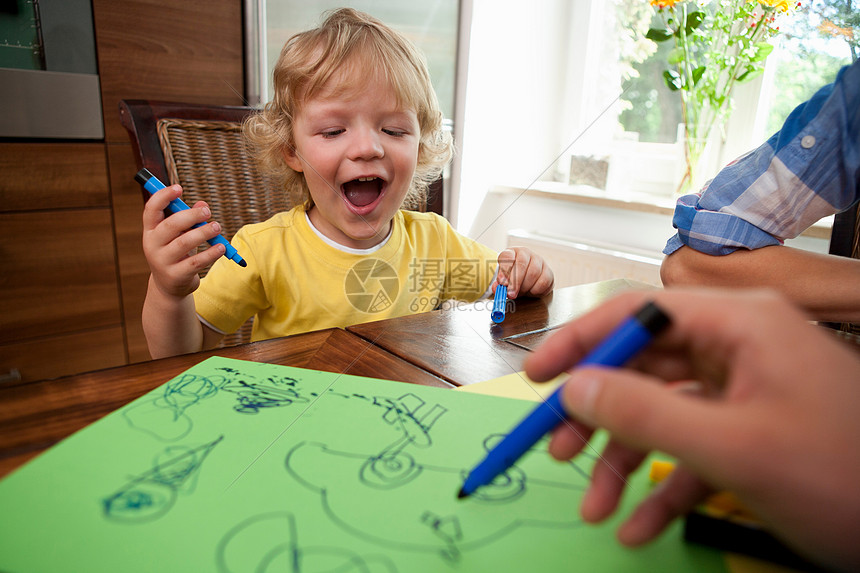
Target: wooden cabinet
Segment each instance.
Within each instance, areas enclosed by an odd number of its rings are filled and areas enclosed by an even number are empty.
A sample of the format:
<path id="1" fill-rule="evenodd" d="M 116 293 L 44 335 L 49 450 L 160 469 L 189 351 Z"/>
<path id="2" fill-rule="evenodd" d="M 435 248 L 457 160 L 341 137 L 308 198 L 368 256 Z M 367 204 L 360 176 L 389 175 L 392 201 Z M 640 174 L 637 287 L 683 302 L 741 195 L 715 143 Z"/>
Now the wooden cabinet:
<path id="1" fill-rule="evenodd" d="M 19 371 L 23 381 L 49 378 L 149 359 L 139 319 L 149 271 L 140 246 L 142 202 L 140 187 L 132 180 L 136 169 L 128 137 L 120 123 L 118 108 L 120 99 L 148 99 L 229 105 L 243 104 L 242 0 L 92 0 L 105 138 L 97 142 L 44 142 L 0 141 L 0 379 L 13 368 Z"/>
<path id="2" fill-rule="evenodd" d="M 0 247 L 3 269 L 0 286 L 0 375 L 16 370 L 24 380 L 48 378 L 76 371 L 119 365 L 127 362 L 122 330 L 116 262 L 105 150 L 102 143 L 1 143 L 0 148 Z"/>
<path id="3" fill-rule="evenodd" d="M 141 323 L 141 313 L 149 271 L 141 249 L 142 222 L 142 199 L 140 187 L 133 179 L 136 168 L 128 136 L 119 119 L 119 102 L 123 99 L 149 99 L 220 105 L 242 105 L 244 90 L 242 0 L 93 0 L 93 7 L 110 184 L 125 337 L 130 363 L 149 359 Z"/>

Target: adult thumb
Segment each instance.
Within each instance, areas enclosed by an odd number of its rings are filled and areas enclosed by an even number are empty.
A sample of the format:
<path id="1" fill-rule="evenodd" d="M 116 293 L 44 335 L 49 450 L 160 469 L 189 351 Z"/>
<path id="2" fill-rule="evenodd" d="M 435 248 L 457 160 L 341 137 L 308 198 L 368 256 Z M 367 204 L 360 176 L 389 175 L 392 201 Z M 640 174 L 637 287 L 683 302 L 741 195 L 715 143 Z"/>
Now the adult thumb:
<path id="1" fill-rule="evenodd" d="M 701 438 L 719 432 L 719 404 L 691 394 L 674 390 L 662 380 L 631 370 L 594 367 L 584 367 L 574 371 L 563 388 L 562 399 L 566 411 L 573 419 L 595 428 L 602 427 L 609 431 L 615 440 L 629 447 L 643 451 L 657 449 L 674 456 L 685 457 L 700 451 Z"/>

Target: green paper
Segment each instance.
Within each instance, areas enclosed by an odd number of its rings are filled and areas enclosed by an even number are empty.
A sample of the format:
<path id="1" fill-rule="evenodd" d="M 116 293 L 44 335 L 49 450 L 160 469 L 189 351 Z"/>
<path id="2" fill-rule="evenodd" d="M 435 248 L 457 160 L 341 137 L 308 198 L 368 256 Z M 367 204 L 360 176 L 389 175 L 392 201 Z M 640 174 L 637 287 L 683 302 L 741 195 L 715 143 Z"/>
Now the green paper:
<path id="1" fill-rule="evenodd" d="M 577 511 L 595 453 L 582 455 L 569 464 L 553 461 L 542 442 L 495 482 L 464 501 L 455 497 L 465 475 L 498 439 L 535 406 L 529 402 L 295 368 L 212 357 L 59 444 L 0 482 L 0 570 L 12 573 L 62 571 L 113 572 L 154 571 L 408 573 L 426 571 L 616 571 L 667 570 L 724 571 L 721 553 L 682 542 L 677 525 L 645 549 L 627 550 L 614 541 L 616 521 L 596 527 L 583 524 Z M 631 477 L 632 496 L 623 503 L 622 515 L 649 491 L 645 473 Z"/>

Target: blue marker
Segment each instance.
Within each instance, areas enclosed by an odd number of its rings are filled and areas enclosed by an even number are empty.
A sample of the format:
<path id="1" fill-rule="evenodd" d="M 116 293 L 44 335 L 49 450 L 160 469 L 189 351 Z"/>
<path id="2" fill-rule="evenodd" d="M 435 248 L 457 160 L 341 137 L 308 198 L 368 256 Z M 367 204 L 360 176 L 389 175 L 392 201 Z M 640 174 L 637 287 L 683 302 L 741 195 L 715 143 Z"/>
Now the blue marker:
<path id="1" fill-rule="evenodd" d="M 481 487 L 490 483 L 514 464 L 540 439 L 564 420 L 566 413 L 561 403 L 562 385 L 506 436 L 468 475 L 459 493 L 457 498 L 467 497 Z M 669 325 L 669 317 L 654 304 L 649 302 L 634 315 L 619 326 L 599 345 L 577 365 L 579 366 L 592 365 L 620 367 L 643 349 L 652 339 Z"/>
<path id="2" fill-rule="evenodd" d="M 505 317 L 507 297 L 507 286 L 501 285 L 497 285 L 493 306 L 491 313 L 491 318 L 494 323 L 500 323 L 504 321 Z"/>
<path id="3" fill-rule="evenodd" d="M 144 167 L 135 176 L 135 180 L 138 182 L 152 195 L 166 186 L 148 170 Z M 243 267 L 247 267 L 247 264 L 237 251 L 222 235 L 219 234 L 208 240 L 209 245 L 221 244 L 225 246 L 226 250 L 224 256 L 232 260 Z M 171 201 L 167 208 L 172 213 L 176 213 L 180 211 L 190 209 L 188 205 L 178 198 Z M 206 223 L 199 223 L 192 228 L 200 227 Z"/>

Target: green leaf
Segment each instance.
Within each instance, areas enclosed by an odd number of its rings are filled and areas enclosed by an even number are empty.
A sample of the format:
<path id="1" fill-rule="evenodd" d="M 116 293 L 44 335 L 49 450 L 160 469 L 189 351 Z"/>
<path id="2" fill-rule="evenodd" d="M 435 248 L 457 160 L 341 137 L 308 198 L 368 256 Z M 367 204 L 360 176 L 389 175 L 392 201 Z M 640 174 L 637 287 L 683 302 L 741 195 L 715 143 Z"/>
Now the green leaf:
<path id="1" fill-rule="evenodd" d="M 695 11 L 688 14 L 685 26 L 685 29 L 687 34 L 691 33 L 695 29 L 699 28 L 705 19 L 706 15 L 704 11 Z"/>
<path id="2" fill-rule="evenodd" d="M 666 29 L 650 28 L 646 34 L 646 38 L 651 40 L 655 42 L 662 42 L 671 39 L 673 35 L 672 30 Z"/>
<path id="3" fill-rule="evenodd" d="M 736 81 L 739 83 L 749 81 L 763 74 L 764 70 L 763 68 L 747 68 L 742 74 L 738 76 Z"/>
<path id="4" fill-rule="evenodd" d="M 678 64 L 686 59 L 686 53 L 684 49 L 679 47 L 677 47 L 671 50 L 667 57 L 667 60 L 670 65 L 674 65 Z"/>
<path id="5" fill-rule="evenodd" d="M 672 91 L 676 91 L 680 90 L 683 86 L 683 80 L 679 73 L 674 70 L 666 70 L 663 74 L 664 80 L 668 88 Z"/>
<path id="6" fill-rule="evenodd" d="M 699 81 L 703 75 L 706 69 L 706 66 L 699 66 L 692 71 L 692 79 L 695 86 Z"/>
<path id="7" fill-rule="evenodd" d="M 774 48 L 771 44 L 764 42 L 754 44 L 756 49 L 753 57 L 749 60 L 755 62 L 765 60 L 770 54 Z"/>

